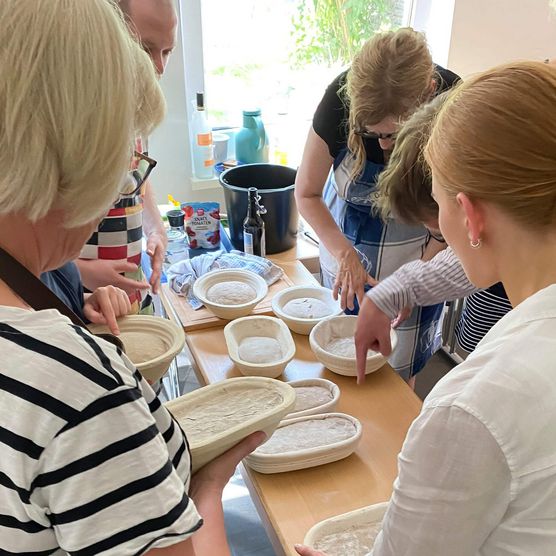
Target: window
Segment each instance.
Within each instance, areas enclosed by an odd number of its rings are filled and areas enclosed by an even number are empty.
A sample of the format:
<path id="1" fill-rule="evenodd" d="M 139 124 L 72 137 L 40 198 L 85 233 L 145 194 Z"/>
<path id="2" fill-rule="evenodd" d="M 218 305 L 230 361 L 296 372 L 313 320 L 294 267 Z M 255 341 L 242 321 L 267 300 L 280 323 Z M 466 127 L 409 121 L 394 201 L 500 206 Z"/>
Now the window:
<path id="1" fill-rule="evenodd" d="M 396 28 L 409 22 L 410 2 L 401 0 L 236 0 L 201 0 L 204 81 L 209 117 L 213 127 L 241 127 L 243 109 L 261 108 L 263 121 L 269 135 L 271 160 L 292 165 L 298 164 L 313 113 L 326 87 L 341 70 L 346 67 L 365 41 L 376 32 Z"/>

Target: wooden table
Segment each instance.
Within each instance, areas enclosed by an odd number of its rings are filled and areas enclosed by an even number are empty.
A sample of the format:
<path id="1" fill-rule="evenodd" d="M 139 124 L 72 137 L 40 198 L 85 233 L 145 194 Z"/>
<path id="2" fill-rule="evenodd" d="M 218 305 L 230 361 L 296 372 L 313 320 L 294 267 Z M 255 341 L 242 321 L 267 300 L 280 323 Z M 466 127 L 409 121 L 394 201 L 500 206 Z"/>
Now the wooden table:
<path id="1" fill-rule="evenodd" d="M 354 378 L 337 375 L 329 371 L 316 361 L 310 348 L 307 336 L 293 334 L 297 354 L 287 367 L 282 379 L 286 380 L 321 377 L 334 381 L 340 387 L 341 395 L 337 410 L 357 417 L 363 425 L 363 435 L 356 452 L 344 460 L 315 468 L 279 474 L 263 475 L 242 466 L 242 474 L 277 555 L 295 555 L 293 545 L 302 541 L 308 529 L 317 522 L 329 517 L 367 505 L 387 500 L 391 493 L 393 481 L 397 474 L 397 457 L 410 424 L 420 411 L 421 402 L 411 389 L 386 365 L 380 370 L 368 376 L 364 385 L 358 387 Z M 201 384 L 210 384 L 228 378 L 241 376 L 228 356 L 222 327 L 187 333 L 187 343 L 191 353 L 194 369 Z M 285 270 L 295 283 L 314 283 L 313 277 L 302 263 L 299 248 L 271 258 Z M 172 298 L 164 301 L 170 311 L 175 303 Z"/>

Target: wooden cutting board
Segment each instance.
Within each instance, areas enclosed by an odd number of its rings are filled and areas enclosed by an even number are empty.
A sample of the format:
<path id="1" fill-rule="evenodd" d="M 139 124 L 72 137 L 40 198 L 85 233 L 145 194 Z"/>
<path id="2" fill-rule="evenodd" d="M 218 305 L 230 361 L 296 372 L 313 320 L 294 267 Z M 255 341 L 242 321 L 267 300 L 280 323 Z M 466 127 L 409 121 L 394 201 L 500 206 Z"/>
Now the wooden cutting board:
<path id="1" fill-rule="evenodd" d="M 226 325 L 228 321 L 215 316 L 210 310 L 204 307 L 194 310 L 185 299 L 177 294 L 170 288 L 168 284 L 161 284 L 162 293 L 167 297 L 181 322 L 185 332 L 189 332 L 214 327 L 222 327 Z M 254 309 L 250 314 L 253 315 L 273 315 L 272 311 L 271 302 L 274 295 L 284 289 L 294 285 L 291 279 L 284 273 L 281 279 L 270 286 L 266 296 Z"/>

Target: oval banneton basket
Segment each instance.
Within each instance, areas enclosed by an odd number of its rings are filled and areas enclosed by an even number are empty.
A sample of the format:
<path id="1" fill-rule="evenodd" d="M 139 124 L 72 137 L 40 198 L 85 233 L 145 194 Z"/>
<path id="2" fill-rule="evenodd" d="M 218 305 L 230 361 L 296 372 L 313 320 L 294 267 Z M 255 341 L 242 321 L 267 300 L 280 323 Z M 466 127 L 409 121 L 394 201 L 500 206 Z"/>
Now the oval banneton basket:
<path id="1" fill-rule="evenodd" d="M 372 549 L 376 538 L 382 526 L 382 522 L 389 502 L 384 502 L 362 508 L 321 521 L 314 525 L 307 533 L 303 543 L 330 556 L 366 556 Z"/>
<path id="2" fill-rule="evenodd" d="M 361 423 L 354 417 L 341 413 L 327 413 L 284 420 L 279 426 L 271 438 L 244 459 L 244 463 L 254 470 L 265 474 L 285 472 L 313 467 L 344 459 L 354 452 L 361 437 L 362 431 Z"/>
<path id="3" fill-rule="evenodd" d="M 329 380 L 321 378 L 308 378 L 288 382 L 296 392 L 296 404 L 292 412 L 286 415 L 285 419 L 292 419 L 304 416 L 333 412 L 339 400 L 340 394 L 340 388 L 333 382 Z"/>
<path id="4" fill-rule="evenodd" d="M 339 302 L 333 298 L 332 292 L 330 289 L 318 286 L 294 286 L 285 289 L 277 293 L 272 300 L 272 308 L 275 315 L 285 322 L 293 332 L 304 335 L 309 335 L 314 326 L 319 322 L 325 318 L 343 313 Z M 323 317 L 315 318 L 307 318 L 295 317 L 283 311 L 284 306 L 290 301 L 302 298 L 311 298 L 316 299 L 324 303 L 329 308 L 329 314 Z"/>
<path id="5" fill-rule="evenodd" d="M 203 275 L 196 280 L 193 285 L 193 294 L 216 316 L 223 319 L 230 320 L 249 315 L 258 303 L 264 299 L 268 292 L 268 286 L 263 278 L 257 274 L 248 270 L 238 269 L 216 269 Z M 256 296 L 249 301 L 241 304 L 231 305 L 219 303 L 211 301 L 207 298 L 207 292 L 215 284 L 237 281 L 251 286 L 255 292 Z"/>
<path id="6" fill-rule="evenodd" d="M 185 336 L 182 328 L 169 320 L 160 317 L 141 315 L 130 315 L 117 320 L 120 331 L 118 338 L 122 341 L 127 356 L 147 381 L 152 384 L 161 378 L 167 371 L 172 361 L 183 349 L 185 342 Z M 87 327 L 93 334 L 101 334 L 111 332 L 105 324 L 92 324 Z"/>
<path id="7" fill-rule="evenodd" d="M 270 437 L 281 420 L 295 405 L 295 393 L 293 388 L 284 382 L 262 377 L 239 377 L 225 380 L 199 389 L 166 403 L 166 407 L 178 422 L 187 436 L 192 456 L 192 464 L 194 472 L 229 449 L 251 433 L 262 430 Z"/>
<path id="8" fill-rule="evenodd" d="M 280 320 L 274 317 L 266 316 L 249 316 L 233 320 L 224 327 L 224 334 L 229 356 L 244 376 L 262 376 L 270 378 L 277 378 L 285 369 L 287 365 L 295 355 L 296 347 L 288 327 Z M 242 341 L 249 337 L 271 337 L 279 342 L 282 353 L 282 358 L 266 363 L 253 363 L 243 360 L 239 354 L 239 347 Z"/>

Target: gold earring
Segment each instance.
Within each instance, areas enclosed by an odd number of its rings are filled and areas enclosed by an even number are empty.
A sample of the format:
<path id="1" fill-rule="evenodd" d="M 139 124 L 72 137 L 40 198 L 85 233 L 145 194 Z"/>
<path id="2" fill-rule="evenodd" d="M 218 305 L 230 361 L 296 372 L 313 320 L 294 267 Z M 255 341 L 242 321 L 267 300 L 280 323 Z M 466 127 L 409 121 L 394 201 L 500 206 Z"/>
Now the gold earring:
<path id="1" fill-rule="evenodd" d="M 470 246 L 474 249 L 479 249 L 481 246 L 481 240 L 480 238 L 476 238 L 478 239 L 474 241 L 472 239 L 470 242 Z"/>

